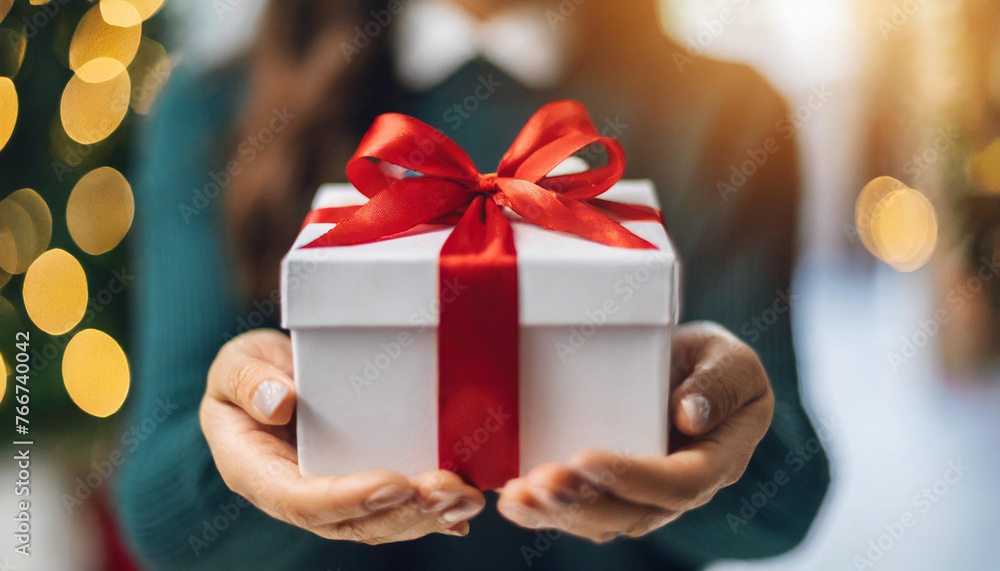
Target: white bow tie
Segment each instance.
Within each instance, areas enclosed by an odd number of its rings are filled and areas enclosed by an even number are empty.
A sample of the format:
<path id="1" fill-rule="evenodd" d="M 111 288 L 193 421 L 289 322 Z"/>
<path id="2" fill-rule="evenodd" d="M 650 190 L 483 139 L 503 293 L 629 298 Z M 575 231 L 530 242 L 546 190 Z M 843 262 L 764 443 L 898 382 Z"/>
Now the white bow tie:
<path id="1" fill-rule="evenodd" d="M 550 24 L 542 5 L 524 4 L 505 11 L 485 21 L 478 20 L 447 0 L 412 0 L 405 8 L 398 21 L 394 43 L 396 72 L 403 85 L 418 90 L 428 89 L 440 83 L 465 64 L 477 57 L 487 60 L 512 78 L 529 88 L 544 89 L 555 85 L 563 74 L 565 41 L 562 22 Z"/>

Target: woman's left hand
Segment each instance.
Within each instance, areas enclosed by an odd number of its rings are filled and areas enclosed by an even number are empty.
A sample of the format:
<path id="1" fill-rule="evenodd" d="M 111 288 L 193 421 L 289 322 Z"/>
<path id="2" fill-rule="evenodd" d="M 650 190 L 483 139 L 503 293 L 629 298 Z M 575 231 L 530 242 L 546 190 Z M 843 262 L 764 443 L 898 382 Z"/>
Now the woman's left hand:
<path id="1" fill-rule="evenodd" d="M 755 352 L 723 327 L 710 323 L 692 323 L 678 327 L 673 338 L 670 414 L 679 433 L 671 443 L 671 453 L 664 456 L 631 457 L 600 450 L 581 450 L 565 465 L 553 463 L 538 466 L 522 477 L 509 481 L 501 491 L 497 507 L 504 516 L 523 527 L 552 528 L 601 543 L 623 536 L 641 536 L 669 523 L 687 511 L 707 503 L 720 489 L 736 482 L 743 473 L 757 444 L 764 437 L 772 417 L 774 399 L 766 373 Z"/>

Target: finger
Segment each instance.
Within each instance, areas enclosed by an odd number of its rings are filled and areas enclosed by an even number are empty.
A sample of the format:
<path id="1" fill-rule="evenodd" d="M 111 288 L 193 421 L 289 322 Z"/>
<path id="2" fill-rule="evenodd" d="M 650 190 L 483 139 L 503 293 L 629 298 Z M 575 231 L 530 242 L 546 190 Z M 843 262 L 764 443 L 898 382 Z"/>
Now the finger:
<path id="1" fill-rule="evenodd" d="M 462 480 L 457 474 L 444 470 L 437 470 L 410 478 L 411 485 L 415 488 L 422 503 L 422 509 L 424 513 L 436 515 L 449 527 L 453 526 L 457 523 L 471 519 L 481 512 L 485 505 L 485 498 L 480 490 L 466 484 Z"/>
<path id="2" fill-rule="evenodd" d="M 464 484 L 456 474 L 445 471 L 433 471 L 411 478 L 409 483 L 417 492 L 410 501 L 388 510 L 353 520 L 341 522 L 320 530 L 321 534 L 339 538 L 357 540 L 375 544 L 415 539 L 436 532 L 453 534 L 452 529 L 458 526 L 457 533 L 467 532 L 467 527 L 460 526 L 484 509 L 485 500 L 481 492 Z"/>
<path id="3" fill-rule="evenodd" d="M 743 406 L 758 399 L 765 399 L 771 393 L 766 373 L 755 352 L 748 346 L 720 327 L 702 327 L 678 335 L 674 342 L 675 355 L 681 369 L 676 369 L 684 378 L 671 394 L 670 409 L 676 426 L 682 433 L 692 436 L 705 434 L 730 417 Z"/>
<path id="4" fill-rule="evenodd" d="M 568 465 L 600 490 L 606 490 L 625 500 L 676 512 L 683 512 L 707 503 L 718 490 L 737 481 L 745 469 L 750 456 L 718 444 L 714 440 L 707 439 L 697 441 L 666 456 L 627 457 L 602 450 L 590 449 L 579 451 L 571 457 Z"/>
<path id="5" fill-rule="evenodd" d="M 304 477 L 300 475 L 293 446 L 263 429 L 242 411 L 221 401 L 204 399 L 201 410 L 202 427 L 219 471 L 228 487 L 244 497 L 271 516 L 306 529 L 325 524 L 367 516 L 409 502 L 416 492 L 405 476 L 389 470 L 377 470 L 341 476 Z"/>
<path id="6" fill-rule="evenodd" d="M 293 382 L 291 376 L 291 347 L 287 336 L 275 331 L 257 330 L 234 338 L 221 349 L 208 374 L 207 395 L 214 399 L 235 404 L 259 422 L 274 425 L 287 424 L 291 418 L 296 402 Z"/>
<path id="7" fill-rule="evenodd" d="M 609 493 L 599 491 L 566 467 L 553 464 L 547 464 L 534 469 L 525 476 L 508 482 L 502 491 L 498 506 L 500 513 L 515 523 L 530 528 L 551 527 L 600 543 L 604 543 L 622 535 L 639 536 L 662 525 L 667 521 L 669 514 L 663 510 L 626 501 Z"/>

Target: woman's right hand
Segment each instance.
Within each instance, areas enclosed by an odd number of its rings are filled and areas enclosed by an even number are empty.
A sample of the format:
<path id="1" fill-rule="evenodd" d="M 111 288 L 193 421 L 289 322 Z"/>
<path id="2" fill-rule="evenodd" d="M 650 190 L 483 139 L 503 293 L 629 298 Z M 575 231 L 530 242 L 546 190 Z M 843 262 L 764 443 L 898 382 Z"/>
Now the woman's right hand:
<path id="1" fill-rule="evenodd" d="M 468 521 L 482 510 L 485 502 L 482 492 L 466 484 L 451 471 L 434 471 L 410 478 L 389 470 L 375 470 L 346 475 L 309 477 L 299 475 L 292 420 L 295 402 L 290 338 L 275 330 L 255 330 L 236 337 L 221 348 L 208 373 L 207 388 L 200 409 L 200 422 L 218 469 L 228 487 L 271 516 L 324 537 L 375 544 L 415 539 L 434 532 L 460 536 L 468 533 Z"/>

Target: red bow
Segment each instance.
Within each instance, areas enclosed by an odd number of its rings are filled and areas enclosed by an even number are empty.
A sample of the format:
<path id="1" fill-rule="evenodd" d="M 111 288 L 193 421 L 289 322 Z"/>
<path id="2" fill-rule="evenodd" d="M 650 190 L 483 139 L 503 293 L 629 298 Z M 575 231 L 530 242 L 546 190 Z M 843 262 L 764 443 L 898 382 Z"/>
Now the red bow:
<path id="1" fill-rule="evenodd" d="M 619 180 L 624 170 L 624 152 L 616 140 L 598 135 L 582 104 L 571 100 L 547 104 L 532 116 L 501 160 L 497 173 L 480 174 L 465 151 L 439 131 L 409 116 L 385 113 L 376 119 L 347 166 L 348 179 L 370 200 L 361 207 L 321 209 L 310 214 L 307 222 L 337 222 L 336 226 L 304 247 L 329 247 L 369 243 L 397 235 L 423 223 L 456 223 L 441 251 L 439 263 L 440 324 L 438 329 L 439 461 L 441 468 L 455 471 L 482 489 L 498 488 L 519 472 L 518 431 L 518 297 L 516 253 L 511 224 L 499 207 L 506 207 L 529 222 L 552 230 L 568 232 L 609 246 L 654 249 L 652 244 L 632 233 L 600 210 L 631 220 L 659 220 L 659 213 L 649 208 L 595 199 Z M 608 156 L 607 165 L 575 174 L 547 177 L 548 173 L 569 157 L 595 143 L 604 147 Z M 465 286 L 459 295 L 447 290 L 453 283 Z M 403 176 L 408 169 L 422 176 Z"/>

